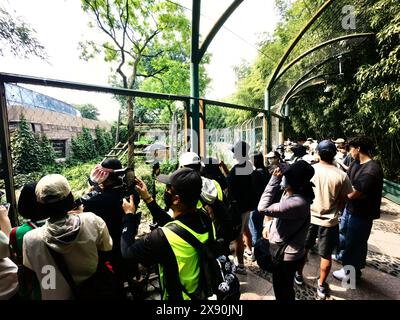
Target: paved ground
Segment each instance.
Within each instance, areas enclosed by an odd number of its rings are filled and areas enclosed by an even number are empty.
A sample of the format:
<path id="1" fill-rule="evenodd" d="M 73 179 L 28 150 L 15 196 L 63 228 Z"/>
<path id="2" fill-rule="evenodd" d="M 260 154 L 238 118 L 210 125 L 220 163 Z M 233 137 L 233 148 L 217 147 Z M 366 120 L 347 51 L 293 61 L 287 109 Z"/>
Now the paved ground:
<path id="1" fill-rule="evenodd" d="M 381 209 L 382 214 L 380 219 L 374 221 L 373 227 L 368 244 L 369 244 L 369 250 L 367 258 L 367 266 L 363 271 L 363 275 L 360 281 L 356 285 L 356 289 L 346 289 L 341 286 L 341 282 L 335 279 L 331 275 L 327 278 L 331 289 L 331 294 L 328 300 L 400 300 L 400 206 L 395 204 L 389 200 L 383 199 Z M 241 282 L 242 294 L 241 299 L 246 300 L 274 300 L 274 295 L 272 285 L 272 275 L 259 269 L 255 262 L 245 261 L 249 271 L 247 275 L 239 275 Z M 316 254 L 310 253 L 304 272 L 305 280 L 304 286 L 295 286 L 297 300 L 313 300 L 317 299 L 316 290 L 316 283 L 319 270 L 319 258 Z M 338 270 L 342 266 L 334 261 L 332 270 Z"/>

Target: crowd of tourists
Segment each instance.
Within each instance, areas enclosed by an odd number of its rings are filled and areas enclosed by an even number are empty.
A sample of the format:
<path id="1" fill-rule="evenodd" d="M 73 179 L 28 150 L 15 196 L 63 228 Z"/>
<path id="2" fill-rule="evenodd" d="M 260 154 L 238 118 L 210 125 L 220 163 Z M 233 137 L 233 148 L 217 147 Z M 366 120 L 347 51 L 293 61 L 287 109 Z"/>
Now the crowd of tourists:
<path id="1" fill-rule="evenodd" d="M 231 259 L 233 273 L 246 276 L 245 258 L 263 264 L 256 252 L 262 241 L 269 243 L 270 253 L 275 262 L 280 249 L 281 259 L 271 271 L 276 300 L 295 300 L 294 284 L 303 285 L 303 269 L 310 251 L 316 251 L 321 258 L 317 287 L 318 298 L 325 299 L 329 294 L 328 276 L 334 259 L 342 263 L 343 268 L 332 273 L 339 280 L 347 279 L 353 269 L 357 281 L 362 277 L 373 220 L 379 218 L 383 181 L 382 169 L 378 161 L 373 159 L 374 144 L 367 136 L 358 136 L 346 140 L 342 139 L 317 141 L 301 138 L 278 146 L 269 153 L 251 152 L 252 147 L 242 140 L 232 147 L 235 162 L 230 170 L 224 162 L 213 158 L 201 159 L 194 151 L 180 154 L 178 168 L 170 175 L 158 174 L 155 179 L 166 186 L 162 203 L 157 203 L 155 195 L 141 178 L 135 177 L 131 189 L 125 184 L 127 172 L 118 159 L 108 159 L 96 165 L 90 173 L 88 193 L 80 199 L 74 199 L 70 184 L 64 176 L 57 174 L 46 175 L 38 181 L 26 184 L 22 189 L 18 201 L 18 213 L 23 219 L 22 224 L 12 229 L 6 206 L 0 206 L 0 299 L 27 300 L 84 299 L 96 288 L 97 296 L 91 297 L 117 299 L 140 298 L 136 279 L 143 268 L 154 268 L 159 279 L 162 300 L 185 300 L 206 298 L 200 291 L 203 279 L 200 272 L 199 250 L 173 230 L 179 227 L 203 244 L 217 240 L 223 253 Z M 145 203 L 153 218 L 151 231 L 138 238 L 138 230 L 142 220 L 138 209 L 140 200 Z"/>

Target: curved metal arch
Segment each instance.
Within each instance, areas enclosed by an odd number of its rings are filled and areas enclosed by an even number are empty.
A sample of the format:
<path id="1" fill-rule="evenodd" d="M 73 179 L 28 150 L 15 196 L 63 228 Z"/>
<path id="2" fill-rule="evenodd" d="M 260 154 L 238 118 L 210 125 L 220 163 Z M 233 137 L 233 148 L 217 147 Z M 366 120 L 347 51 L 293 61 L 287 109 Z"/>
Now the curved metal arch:
<path id="1" fill-rule="evenodd" d="M 282 67 L 286 60 L 297 44 L 301 39 L 306 32 L 314 23 L 325 11 L 335 0 L 328 0 L 315 14 L 308 22 L 305 27 L 301 30 L 297 36 L 293 41 L 285 52 L 274 71 L 273 75 L 270 79 L 266 88 L 268 90 L 273 86 L 271 85 L 275 82 L 275 78 Z"/>
<path id="2" fill-rule="evenodd" d="M 286 102 L 287 98 L 297 87 L 302 81 L 305 78 L 313 72 L 318 69 L 325 64 L 331 61 L 332 60 L 336 59 L 341 56 L 343 56 L 349 54 L 354 51 L 352 51 L 350 51 L 352 50 L 337 54 L 336 54 L 326 59 L 317 65 L 312 68 L 298 79 L 294 85 L 290 88 L 284 97 L 281 103 L 282 105 Z"/>
<path id="3" fill-rule="evenodd" d="M 293 92 L 293 94 L 286 99 L 286 103 L 289 100 L 301 90 L 294 92 L 293 91 L 297 90 L 298 89 L 302 86 L 303 86 L 309 82 L 319 78 L 323 78 L 324 80 L 325 81 L 327 77 L 334 76 L 338 74 L 336 73 L 327 73 L 329 74 L 324 74 L 315 76 L 308 79 L 300 83 L 297 87 L 297 88 L 292 91 Z M 319 83 L 315 84 L 313 85 L 318 85 Z M 282 109 L 282 107 L 280 108 Z M 282 114 L 282 110 L 281 111 Z M 282 105 L 283 107 L 283 104 Z"/>
<path id="4" fill-rule="evenodd" d="M 281 77 L 295 64 L 302 59 L 317 50 L 333 43 L 354 38 L 359 38 L 376 36 L 375 35 L 374 33 L 356 33 L 358 34 L 353 34 L 339 37 L 326 41 L 308 50 L 296 58 L 283 68 L 281 72 L 277 75 L 274 81 L 268 89 L 272 89 L 271 88 L 279 79 Z"/>

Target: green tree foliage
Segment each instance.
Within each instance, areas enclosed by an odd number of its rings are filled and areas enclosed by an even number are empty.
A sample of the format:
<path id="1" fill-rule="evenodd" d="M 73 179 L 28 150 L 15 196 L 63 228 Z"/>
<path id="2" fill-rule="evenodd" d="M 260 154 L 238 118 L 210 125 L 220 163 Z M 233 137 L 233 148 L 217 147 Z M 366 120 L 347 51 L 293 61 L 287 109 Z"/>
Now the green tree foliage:
<path id="1" fill-rule="evenodd" d="M 181 43 L 186 41 L 189 36 L 190 24 L 184 13 L 182 8 L 171 2 L 155 0 L 127 0 L 123 1 L 117 0 L 108 1 L 88 0 L 82 0 L 82 8 L 94 18 L 97 28 L 107 36 L 109 40 L 98 45 L 93 41 L 88 41 L 81 43 L 82 53 L 82 58 L 88 59 L 102 53 L 106 62 L 112 63 L 114 67 L 112 71 L 111 81 L 114 85 L 122 82 L 122 88 L 134 89 L 137 79 L 156 77 L 166 71 L 167 67 L 165 60 L 177 53 Z M 133 97 L 127 97 L 126 102 L 128 114 L 129 142 L 128 157 L 129 166 L 133 168 L 134 142 L 134 101 Z"/>
<path id="2" fill-rule="evenodd" d="M 26 58 L 32 55 L 45 59 L 46 57 L 45 49 L 34 36 L 35 32 L 31 27 L 19 18 L 16 18 L 10 15 L 4 8 L 0 7 L 0 56 L 4 55 L 4 49 L 5 49 L 15 56 Z"/>
<path id="3" fill-rule="evenodd" d="M 13 162 L 13 166 L 16 173 L 28 173 L 38 171 L 42 168 L 41 157 L 42 152 L 38 141 L 34 135 L 29 125 L 23 115 L 21 115 L 19 124 L 18 128 L 11 137 L 11 150 Z"/>
<path id="4" fill-rule="evenodd" d="M 88 103 L 86 104 L 78 105 L 74 105 L 81 113 L 82 117 L 85 118 L 94 120 L 98 120 L 99 113 L 98 109 L 92 104 Z"/>
<path id="5" fill-rule="evenodd" d="M 105 137 L 105 133 L 104 130 L 103 130 L 97 126 L 95 129 L 95 138 L 96 136 L 95 144 L 96 150 L 99 155 L 105 155 L 109 150 L 108 144 Z"/>
<path id="6" fill-rule="evenodd" d="M 40 160 L 43 166 L 44 165 L 54 165 L 56 156 L 53 148 L 51 145 L 49 140 L 45 134 L 42 134 L 40 140 L 40 149 L 41 151 L 40 156 Z"/>
<path id="7" fill-rule="evenodd" d="M 400 112 L 399 108 L 400 92 L 400 8 L 398 0 L 353 0 L 353 6 L 364 9 L 363 16 L 376 35 L 376 41 L 365 43 L 362 51 L 350 53 L 344 64 L 344 76 L 336 79 L 332 84 L 332 92 L 325 92 L 325 86 L 315 86 L 303 90 L 290 100 L 290 117 L 286 124 L 285 135 L 295 139 L 299 135 L 320 139 L 341 137 L 346 138 L 359 134 L 371 135 L 376 144 L 376 158 L 382 161 L 386 178 L 400 181 L 400 169 L 398 165 L 400 158 Z M 240 72 L 246 77 L 238 78 L 238 89 L 232 100 L 238 103 L 262 107 L 264 103 L 264 91 L 270 76 L 288 45 L 324 1 L 311 2 L 297 0 L 288 7 L 288 1 L 276 0 L 282 20 L 272 36 L 266 35 L 265 40 L 260 43 L 260 51 L 263 52 L 250 67 L 250 72 Z M 295 53 L 301 53 L 318 43 L 319 32 L 315 32 L 310 38 L 314 43 L 301 42 Z M 334 34 L 334 26 L 328 23 L 324 32 Z M 231 118 L 238 119 L 238 114 L 231 114 Z M 297 80 L 298 75 L 293 72 L 293 80 Z"/>
<path id="8" fill-rule="evenodd" d="M 88 161 L 94 159 L 99 155 L 95 147 L 95 144 L 89 129 L 83 128 L 81 133 L 79 133 L 76 137 L 72 139 L 72 146 L 73 158 L 77 160 L 84 161 Z"/>

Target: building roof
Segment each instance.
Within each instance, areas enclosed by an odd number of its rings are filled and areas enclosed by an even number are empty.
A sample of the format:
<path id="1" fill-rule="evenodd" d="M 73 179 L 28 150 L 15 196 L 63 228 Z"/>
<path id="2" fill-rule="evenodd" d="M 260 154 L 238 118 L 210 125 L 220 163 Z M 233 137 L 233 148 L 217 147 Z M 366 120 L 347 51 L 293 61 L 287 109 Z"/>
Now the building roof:
<path id="1" fill-rule="evenodd" d="M 18 105 L 30 108 L 41 108 L 60 113 L 68 114 L 74 116 L 81 117 L 80 111 L 75 108 L 71 105 L 59 100 L 23 87 L 13 84 L 5 84 L 6 90 L 6 98 L 8 106 L 13 106 Z"/>

